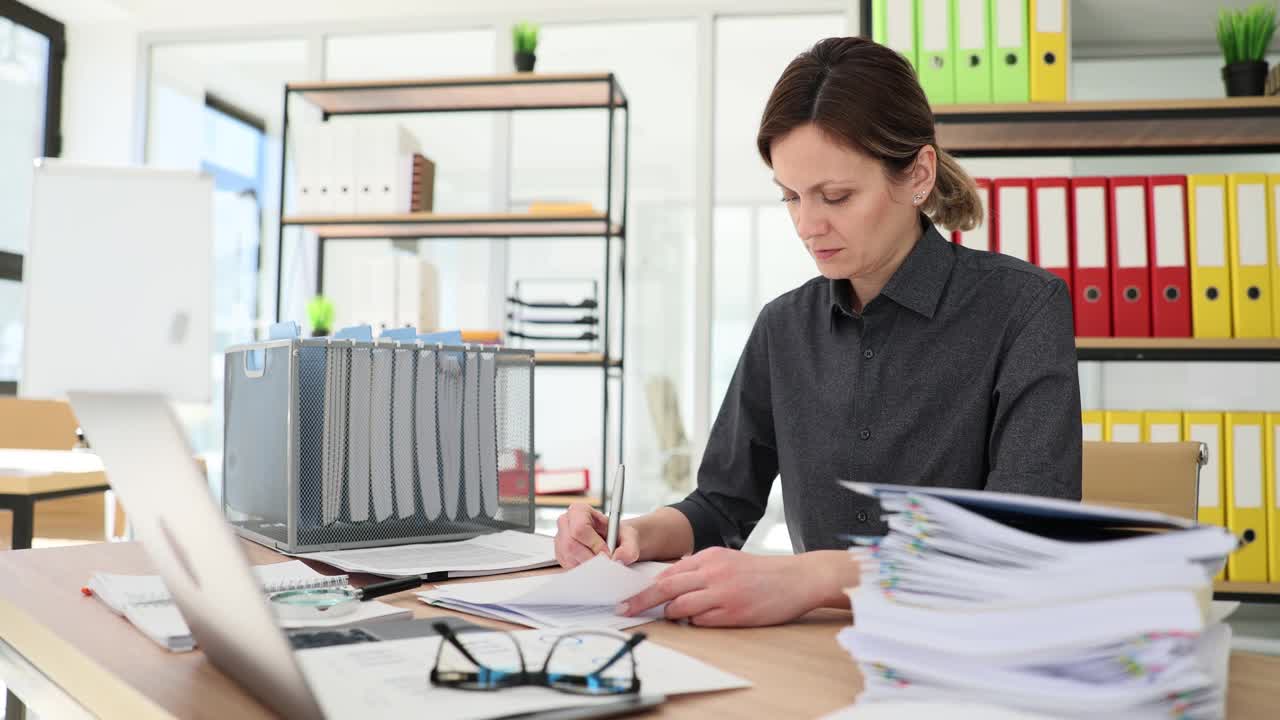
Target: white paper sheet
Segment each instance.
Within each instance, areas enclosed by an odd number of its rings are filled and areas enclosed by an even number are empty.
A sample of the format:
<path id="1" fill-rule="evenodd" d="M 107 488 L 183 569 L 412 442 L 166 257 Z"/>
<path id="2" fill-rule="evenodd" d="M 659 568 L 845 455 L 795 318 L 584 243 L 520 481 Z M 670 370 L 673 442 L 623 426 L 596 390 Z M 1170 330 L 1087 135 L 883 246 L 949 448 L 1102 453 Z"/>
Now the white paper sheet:
<path id="1" fill-rule="evenodd" d="M 591 560 L 563 573 L 541 576 L 437 587 L 417 595 L 425 602 L 457 610 L 540 628 L 578 628 L 591 627 L 621 629 L 650 622 L 663 616 L 663 607 L 653 608 L 642 616 L 627 617 L 614 614 L 615 605 L 651 586 L 653 578 L 669 566 L 665 563 L 647 562 L 626 566 L 598 555 Z"/>
<path id="2" fill-rule="evenodd" d="M 597 703 L 603 700 L 531 687 L 483 693 L 432 687 L 427 676 L 435 660 L 440 637 L 427 637 L 377 643 L 347 645 L 302 650 L 296 656 L 327 717 L 418 717 L 429 711 L 430 717 L 445 717 L 460 720 L 487 718 Z M 677 651 L 646 641 L 635 648 L 641 692 L 668 695 L 751 687 L 749 682 Z M 539 667 L 558 634 L 534 630 L 514 633 L 530 666 Z"/>
<path id="3" fill-rule="evenodd" d="M 364 549 L 298 554 L 294 556 L 324 563 L 348 572 L 362 572 L 388 577 L 401 577 L 447 571 L 450 577 L 463 577 L 511 572 L 555 565 L 554 537 L 514 531 L 504 531 L 457 542 L 426 543 Z"/>

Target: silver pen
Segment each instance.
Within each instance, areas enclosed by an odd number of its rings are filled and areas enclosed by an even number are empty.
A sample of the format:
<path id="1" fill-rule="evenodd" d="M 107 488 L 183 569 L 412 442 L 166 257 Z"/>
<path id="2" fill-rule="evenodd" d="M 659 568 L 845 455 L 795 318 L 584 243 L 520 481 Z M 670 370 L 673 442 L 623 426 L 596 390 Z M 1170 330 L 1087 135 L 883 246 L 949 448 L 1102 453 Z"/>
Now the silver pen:
<path id="1" fill-rule="evenodd" d="M 610 500 L 610 511 L 608 516 L 607 545 L 608 554 L 612 558 L 619 539 L 619 529 L 622 513 L 625 482 L 625 467 L 621 463 L 617 466 L 611 487 L 612 493 Z"/>

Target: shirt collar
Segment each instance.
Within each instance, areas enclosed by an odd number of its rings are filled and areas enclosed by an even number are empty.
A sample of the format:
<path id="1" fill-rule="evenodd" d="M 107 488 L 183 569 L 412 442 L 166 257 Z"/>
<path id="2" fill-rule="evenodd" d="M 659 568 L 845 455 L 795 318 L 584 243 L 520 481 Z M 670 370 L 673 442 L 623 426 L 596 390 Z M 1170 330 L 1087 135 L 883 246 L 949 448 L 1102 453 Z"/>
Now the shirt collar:
<path id="1" fill-rule="evenodd" d="M 948 243 L 930 221 L 926 219 L 922 221 L 924 233 L 881 291 L 881 295 L 926 318 L 932 319 L 955 261 L 954 255 Z M 830 280 L 830 294 L 833 312 L 838 310 L 853 317 L 853 291 L 848 279 Z"/>

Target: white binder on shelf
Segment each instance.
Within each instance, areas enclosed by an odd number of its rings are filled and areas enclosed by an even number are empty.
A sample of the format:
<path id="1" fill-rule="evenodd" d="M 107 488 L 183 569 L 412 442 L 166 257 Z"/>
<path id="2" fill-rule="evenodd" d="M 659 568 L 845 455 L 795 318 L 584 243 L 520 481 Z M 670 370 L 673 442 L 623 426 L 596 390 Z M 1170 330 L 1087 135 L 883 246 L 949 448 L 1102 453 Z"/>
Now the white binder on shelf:
<path id="1" fill-rule="evenodd" d="M 309 123 L 294 126 L 293 134 L 295 151 L 293 155 L 296 180 L 297 195 L 294 210 L 296 214 L 306 216 L 329 215 L 334 211 L 329 190 L 333 151 L 328 123 Z"/>
<path id="2" fill-rule="evenodd" d="M 379 144 L 381 137 L 393 131 L 391 125 L 385 121 L 370 119 L 364 119 L 355 126 L 355 153 L 353 168 L 355 214 L 360 215 L 380 214 L 385 212 L 380 204 L 383 193 L 381 186 L 386 181 L 382 178 L 379 160 Z"/>
<path id="3" fill-rule="evenodd" d="M 387 123 L 370 123 L 361 133 L 361 157 L 357 166 L 357 183 L 360 189 L 357 211 L 362 215 L 377 214 L 398 214 L 410 212 L 412 204 L 413 176 L 413 156 L 420 151 L 420 146 L 412 133 L 399 124 Z M 363 192 L 367 186 L 370 192 Z"/>
<path id="4" fill-rule="evenodd" d="M 353 215 L 357 212 L 356 169 L 357 148 L 356 125 L 345 122 L 331 121 L 325 124 L 329 127 L 332 149 L 331 162 L 329 174 L 330 181 L 331 213 L 335 215 Z"/>

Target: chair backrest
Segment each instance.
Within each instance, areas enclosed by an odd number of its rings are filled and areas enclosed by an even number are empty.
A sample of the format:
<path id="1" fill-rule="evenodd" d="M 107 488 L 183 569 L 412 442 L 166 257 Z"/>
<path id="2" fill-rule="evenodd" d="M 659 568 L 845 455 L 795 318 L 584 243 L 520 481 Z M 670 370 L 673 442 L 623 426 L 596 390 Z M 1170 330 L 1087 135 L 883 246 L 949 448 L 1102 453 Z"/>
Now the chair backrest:
<path id="1" fill-rule="evenodd" d="M 1151 510 L 1191 519 L 1197 517 L 1199 471 L 1207 461 L 1207 452 L 1199 442 L 1157 443 L 1085 442 L 1083 449 L 1082 498 L 1085 502 L 1129 508 Z"/>
<path id="2" fill-rule="evenodd" d="M 78 446 L 77 430 L 79 425 L 68 403 L 64 401 L 8 397 L 0 397 L 0 448 L 19 449 L 68 450 Z"/>

